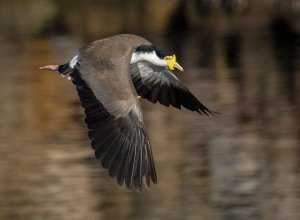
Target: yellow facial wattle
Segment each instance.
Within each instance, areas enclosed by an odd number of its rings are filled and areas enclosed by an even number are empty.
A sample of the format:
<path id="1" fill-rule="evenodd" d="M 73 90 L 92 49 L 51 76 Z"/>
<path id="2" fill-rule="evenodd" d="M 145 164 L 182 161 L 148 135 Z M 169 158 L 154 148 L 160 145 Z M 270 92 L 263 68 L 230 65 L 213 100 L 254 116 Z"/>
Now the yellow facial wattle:
<path id="1" fill-rule="evenodd" d="M 176 61 L 176 56 L 174 55 L 172 56 L 165 56 L 164 59 L 165 59 L 170 70 L 174 70 L 176 68 L 181 71 L 183 71 L 183 69 Z"/>

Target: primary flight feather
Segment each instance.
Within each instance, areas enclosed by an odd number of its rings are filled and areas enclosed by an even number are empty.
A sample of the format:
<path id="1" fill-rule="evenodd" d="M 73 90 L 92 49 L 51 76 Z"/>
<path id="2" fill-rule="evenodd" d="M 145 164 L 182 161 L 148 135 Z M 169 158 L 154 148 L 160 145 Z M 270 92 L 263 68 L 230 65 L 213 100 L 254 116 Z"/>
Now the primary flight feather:
<path id="1" fill-rule="evenodd" d="M 69 63 L 61 65 L 48 65 L 40 68 L 48 70 L 58 71 L 61 75 L 69 77 L 75 85 L 86 116 L 85 120 L 89 130 L 88 134 L 91 141 L 91 145 L 95 152 L 96 158 L 100 159 L 103 167 L 108 170 L 109 175 L 115 178 L 120 185 L 125 184 L 128 189 L 141 190 L 143 183 L 146 188 L 150 188 L 150 182 L 157 183 L 157 177 L 151 147 L 144 127 L 142 112 L 138 98 L 144 98 L 154 103 L 158 102 L 166 106 L 171 105 L 180 109 L 182 105 L 187 109 L 208 115 L 216 113 L 203 105 L 179 80 L 171 71 L 175 69 L 184 70 L 176 61 L 175 55 L 162 53 L 148 41 L 139 36 L 127 34 L 121 34 L 93 42 L 82 47 Z"/>

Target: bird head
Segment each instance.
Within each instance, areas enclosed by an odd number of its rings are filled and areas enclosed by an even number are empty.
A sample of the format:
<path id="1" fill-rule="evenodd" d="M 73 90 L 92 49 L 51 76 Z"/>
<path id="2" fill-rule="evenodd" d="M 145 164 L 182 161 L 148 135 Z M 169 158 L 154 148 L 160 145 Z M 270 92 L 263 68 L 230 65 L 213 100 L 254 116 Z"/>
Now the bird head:
<path id="1" fill-rule="evenodd" d="M 167 63 L 168 66 L 170 70 L 174 70 L 176 68 L 181 71 L 183 71 L 183 69 L 176 61 L 176 57 L 174 53 L 173 55 L 165 56 L 164 59 Z"/>
<path id="2" fill-rule="evenodd" d="M 169 70 L 173 70 L 176 68 L 181 71 L 183 71 L 183 68 L 177 63 L 175 54 L 165 53 L 157 49 L 155 46 L 151 45 L 141 45 L 134 50 L 131 60 L 130 64 L 135 63 L 141 61 L 147 61 L 155 65 L 165 67 L 171 69 Z"/>

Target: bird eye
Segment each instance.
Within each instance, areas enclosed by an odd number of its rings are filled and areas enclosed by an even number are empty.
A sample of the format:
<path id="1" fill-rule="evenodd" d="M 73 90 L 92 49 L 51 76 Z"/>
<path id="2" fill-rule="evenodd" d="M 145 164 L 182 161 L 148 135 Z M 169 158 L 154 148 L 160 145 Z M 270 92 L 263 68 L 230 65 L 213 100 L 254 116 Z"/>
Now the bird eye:
<path id="1" fill-rule="evenodd" d="M 174 55 L 172 56 L 165 56 L 164 58 L 167 60 L 171 60 L 176 59 L 176 56 Z"/>

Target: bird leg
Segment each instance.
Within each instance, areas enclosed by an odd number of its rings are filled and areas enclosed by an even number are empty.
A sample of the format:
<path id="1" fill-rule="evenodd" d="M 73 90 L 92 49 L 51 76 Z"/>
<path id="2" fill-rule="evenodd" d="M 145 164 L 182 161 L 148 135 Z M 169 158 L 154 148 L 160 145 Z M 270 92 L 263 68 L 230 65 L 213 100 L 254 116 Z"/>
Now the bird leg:
<path id="1" fill-rule="evenodd" d="M 44 70 L 57 71 L 59 66 L 60 65 L 46 65 L 41 67 L 40 66 L 40 70 Z"/>

